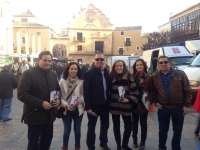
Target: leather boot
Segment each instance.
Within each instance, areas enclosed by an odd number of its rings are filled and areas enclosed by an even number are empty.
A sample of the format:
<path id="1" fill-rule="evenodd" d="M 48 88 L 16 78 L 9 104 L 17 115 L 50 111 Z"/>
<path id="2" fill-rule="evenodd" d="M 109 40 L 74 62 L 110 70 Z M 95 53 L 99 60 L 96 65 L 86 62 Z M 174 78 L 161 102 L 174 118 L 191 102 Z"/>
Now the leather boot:
<path id="1" fill-rule="evenodd" d="M 68 147 L 62 147 L 62 150 L 68 150 Z"/>
<path id="2" fill-rule="evenodd" d="M 75 150 L 80 150 L 80 146 L 75 146 Z"/>

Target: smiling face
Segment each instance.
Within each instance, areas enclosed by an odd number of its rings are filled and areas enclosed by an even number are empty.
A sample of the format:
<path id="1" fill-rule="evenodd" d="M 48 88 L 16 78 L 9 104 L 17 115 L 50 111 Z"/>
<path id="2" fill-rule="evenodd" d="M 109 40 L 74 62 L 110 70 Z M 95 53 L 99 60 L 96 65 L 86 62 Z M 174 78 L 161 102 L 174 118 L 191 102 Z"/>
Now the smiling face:
<path id="1" fill-rule="evenodd" d="M 124 69 L 123 64 L 123 63 L 119 61 L 120 62 L 116 62 L 115 66 L 115 70 L 117 74 L 122 74 Z"/>
<path id="2" fill-rule="evenodd" d="M 43 55 L 41 59 L 38 60 L 38 63 L 39 67 L 45 70 L 51 69 L 50 68 L 52 64 L 52 57 L 49 55 Z"/>
<path id="3" fill-rule="evenodd" d="M 68 72 L 70 77 L 73 78 L 75 78 L 77 75 L 78 70 L 77 65 L 73 64 L 74 65 L 71 65 Z"/>
<path id="4" fill-rule="evenodd" d="M 144 72 L 144 66 L 142 62 L 141 61 L 137 61 L 136 64 L 136 68 L 137 72 L 142 72 L 140 73 Z"/>
<path id="5" fill-rule="evenodd" d="M 97 68 L 102 68 L 105 62 L 104 59 L 104 55 L 102 54 L 96 54 L 95 56 L 94 63 Z"/>

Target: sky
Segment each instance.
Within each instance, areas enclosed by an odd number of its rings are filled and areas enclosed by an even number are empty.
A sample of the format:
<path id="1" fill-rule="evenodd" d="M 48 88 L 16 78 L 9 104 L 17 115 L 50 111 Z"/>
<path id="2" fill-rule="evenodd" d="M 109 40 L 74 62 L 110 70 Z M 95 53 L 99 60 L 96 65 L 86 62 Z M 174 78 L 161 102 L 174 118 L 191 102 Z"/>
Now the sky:
<path id="1" fill-rule="evenodd" d="M 170 12 L 174 15 L 182 11 L 195 4 L 200 3 L 200 0 L 10 0 L 13 14 L 19 14 L 29 10 L 45 24 L 49 26 L 57 32 L 62 28 L 67 27 L 69 22 L 73 21 L 72 20 L 73 12 L 76 16 L 80 10 L 80 8 L 85 8 L 91 3 L 92 3 L 105 14 L 109 18 L 111 23 L 113 24 L 113 28 L 123 26 L 142 26 L 142 33 L 149 32 L 158 31 L 159 26 L 169 22 Z"/>

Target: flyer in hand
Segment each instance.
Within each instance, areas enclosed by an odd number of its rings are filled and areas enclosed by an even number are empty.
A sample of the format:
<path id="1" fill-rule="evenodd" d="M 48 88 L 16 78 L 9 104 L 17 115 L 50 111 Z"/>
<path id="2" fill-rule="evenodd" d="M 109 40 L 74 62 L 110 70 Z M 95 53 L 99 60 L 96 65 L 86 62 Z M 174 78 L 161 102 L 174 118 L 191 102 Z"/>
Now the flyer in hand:
<path id="1" fill-rule="evenodd" d="M 71 103 L 70 101 L 70 106 L 74 107 L 73 108 L 74 111 L 77 106 L 77 101 L 79 97 L 75 96 L 72 96 Z"/>
<path id="2" fill-rule="evenodd" d="M 50 94 L 50 102 L 53 107 L 53 105 L 54 101 L 58 99 L 59 99 L 60 93 L 59 91 L 52 91 Z"/>
<path id="3" fill-rule="evenodd" d="M 125 88 L 123 86 L 119 86 L 121 87 L 118 87 L 119 97 L 119 101 L 123 101 L 124 100 Z"/>
<path id="4" fill-rule="evenodd" d="M 147 97 L 148 95 L 144 92 L 142 97 L 142 101 L 147 110 L 149 109 L 149 100 L 148 102 Z"/>

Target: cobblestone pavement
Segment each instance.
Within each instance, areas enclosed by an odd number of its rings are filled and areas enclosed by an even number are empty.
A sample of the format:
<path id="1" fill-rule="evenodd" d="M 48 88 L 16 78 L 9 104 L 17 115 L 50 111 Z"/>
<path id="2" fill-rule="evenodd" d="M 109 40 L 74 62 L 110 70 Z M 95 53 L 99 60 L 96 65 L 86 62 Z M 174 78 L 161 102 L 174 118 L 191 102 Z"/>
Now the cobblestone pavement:
<path id="1" fill-rule="evenodd" d="M 10 117 L 12 117 L 12 120 L 8 122 L 0 122 L 0 150 L 25 150 L 27 145 L 27 126 L 20 122 L 22 112 L 22 108 L 23 104 L 17 99 L 16 94 L 16 90 L 14 90 L 14 94 L 12 106 L 12 111 Z M 193 134 L 195 125 L 195 121 L 197 113 L 191 108 L 190 113 L 186 115 L 183 128 L 182 139 L 181 144 L 182 150 L 197 150 L 197 148 L 200 144 L 200 142 L 197 137 Z M 157 111 L 155 107 L 154 112 L 150 112 L 148 118 L 148 132 L 146 144 L 146 150 L 158 150 L 158 128 Z M 54 135 L 51 146 L 51 150 L 61 150 L 62 144 L 63 123 L 61 119 L 57 119 L 54 124 Z M 87 122 L 87 116 L 85 112 L 82 124 L 81 149 L 83 150 L 87 150 L 86 142 Z M 110 127 L 108 133 L 109 142 L 108 143 L 109 147 L 113 150 L 115 150 L 117 146 L 116 145 L 113 132 L 111 117 L 110 119 Z M 173 132 L 172 131 L 172 126 L 170 126 L 167 143 L 168 150 L 171 150 L 170 145 L 172 137 Z M 97 135 L 96 142 L 96 150 L 100 150 L 98 137 L 99 135 L 99 123 L 97 123 L 96 131 Z M 70 150 L 74 149 L 74 136 L 72 130 L 69 145 Z M 132 147 L 133 141 L 131 136 L 129 143 L 129 146 Z M 123 124 L 121 121 L 121 131 L 123 131 Z M 140 134 L 140 127 L 139 129 L 139 136 Z M 138 149 L 133 149 L 136 150 Z"/>

